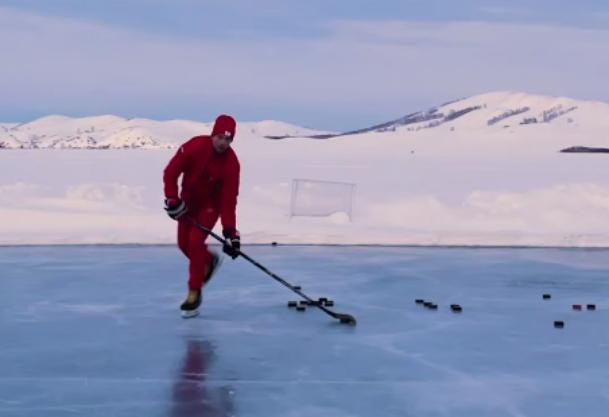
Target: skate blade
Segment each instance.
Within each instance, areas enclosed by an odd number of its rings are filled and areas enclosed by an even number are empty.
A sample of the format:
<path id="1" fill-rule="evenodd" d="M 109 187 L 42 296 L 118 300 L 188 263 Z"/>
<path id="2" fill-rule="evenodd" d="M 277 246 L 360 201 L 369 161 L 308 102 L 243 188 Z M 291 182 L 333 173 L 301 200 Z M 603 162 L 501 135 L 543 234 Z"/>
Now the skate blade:
<path id="1" fill-rule="evenodd" d="M 191 311 L 182 311 L 181 313 L 183 318 L 186 319 L 195 317 L 199 315 L 199 311 L 197 310 L 193 310 Z"/>

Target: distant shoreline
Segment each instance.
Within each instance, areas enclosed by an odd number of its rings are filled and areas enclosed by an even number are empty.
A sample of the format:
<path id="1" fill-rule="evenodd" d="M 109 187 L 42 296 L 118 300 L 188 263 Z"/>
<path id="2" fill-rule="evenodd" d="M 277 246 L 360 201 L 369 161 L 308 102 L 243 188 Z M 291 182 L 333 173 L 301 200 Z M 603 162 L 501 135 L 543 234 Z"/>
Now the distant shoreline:
<path id="1" fill-rule="evenodd" d="M 378 248 L 418 248 L 441 249 L 549 249 L 590 250 L 609 250 L 609 246 L 576 246 L 536 245 L 469 245 L 462 244 L 458 245 L 440 244 L 442 245 L 414 244 L 354 244 L 310 243 L 278 243 L 276 246 L 271 243 L 251 243 L 243 246 L 245 251 L 248 247 L 269 247 L 273 248 L 284 247 L 351 247 Z M 0 249 L 7 248 L 34 248 L 38 247 L 42 248 L 55 247 L 75 247 L 126 248 L 176 247 L 174 243 L 159 244 L 151 243 L 73 243 L 57 244 L 53 243 L 47 244 L 25 244 L 0 244 Z M 220 247 L 219 243 L 208 242 L 208 245 L 214 247 Z"/>
<path id="2" fill-rule="evenodd" d="M 560 152 L 563 153 L 609 153 L 609 148 L 583 147 L 585 146 L 574 146 L 572 147 L 566 148 L 561 150 Z"/>

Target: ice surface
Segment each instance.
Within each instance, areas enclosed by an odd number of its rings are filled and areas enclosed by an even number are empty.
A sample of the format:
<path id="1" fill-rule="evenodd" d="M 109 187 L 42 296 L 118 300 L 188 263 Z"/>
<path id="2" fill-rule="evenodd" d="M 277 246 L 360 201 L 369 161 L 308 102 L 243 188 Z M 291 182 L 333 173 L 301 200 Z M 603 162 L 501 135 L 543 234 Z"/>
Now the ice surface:
<path id="1" fill-rule="evenodd" d="M 353 314 L 359 320 L 356 328 L 341 325 L 314 309 L 301 314 L 287 309 L 286 302 L 297 297 L 244 260 L 227 261 L 207 289 L 200 318 L 181 320 L 177 308 L 185 292 L 186 263 L 176 248 L 167 246 L 68 246 L 60 247 L 0 247 L 0 417 L 119 416 L 425 416 L 605 416 L 609 405 L 609 386 L 607 314 L 609 250 L 545 249 L 493 249 L 303 246 L 245 247 L 248 254 L 313 297 L 325 296 L 336 300 L 336 311 Z M 435 313 L 414 303 L 415 297 L 435 301 L 440 307 Z M 597 303 L 596 312 L 570 310 L 572 303 Z M 463 305 L 463 314 L 452 314 L 448 307 L 452 302 Z M 553 329 L 553 320 L 565 320 L 565 329 Z M 552 300 L 542 300 L 542 293 L 552 293 Z"/>

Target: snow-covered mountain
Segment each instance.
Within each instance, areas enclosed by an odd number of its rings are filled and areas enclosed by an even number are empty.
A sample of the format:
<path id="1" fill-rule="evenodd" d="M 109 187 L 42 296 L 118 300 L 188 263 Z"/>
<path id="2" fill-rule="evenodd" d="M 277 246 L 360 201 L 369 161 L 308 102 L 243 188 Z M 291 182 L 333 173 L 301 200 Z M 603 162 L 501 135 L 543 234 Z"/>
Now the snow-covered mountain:
<path id="1" fill-rule="evenodd" d="M 609 103 L 584 101 L 561 97 L 553 97 L 506 91 L 488 93 L 446 103 L 430 109 L 411 113 L 399 118 L 372 126 L 342 133 L 328 132 L 304 128 L 279 121 L 239 122 L 238 137 L 261 137 L 275 139 L 298 137 L 322 139 L 372 133 L 397 132 L 402 134 L 434 131 L 439 133 L 460 131 L 474 133 L 479 137 L 505 130 L 513 134 L 528 136 L 532 127 L 552 125 L 556 131 L 582 132 L 587 131 L 609 132 Z M 157 121 L 146 119 L 126 119 L 112 115 L 78 118 L 52 115 L 22 124 L 8 123 L 0 124 L 0 148 L 38 149 L 42 148 L 63 149 L 67 148 L 86 149 L 170 149 L 192 136 L 208 133 L 211 129 L 212 124 L 185 120 Z M 568 143 L 569 146 L 585 146 L 591 143 Z"/>
<path id="2" fill-rule="evenodd" d="M 525 129 L 530 125 L 547 124 L 592 128 L 600 128 L 609 129 L 609 104 L 601 102 L 584 101 L 561 97 L 540 96 L 519 92 L 502 91 L 484 94 L 450 102 L 428 110 L 411 113 L 403 117 L 369 127 L 340 134 L 347 135 L 372 132 L 394 131 L 399 129 L 414 132 L 427 129 L 444 128 L 452 131 L 459 129 L 494 131 L 501 129 Z"/>
<path id="3" fill-rule="evenodd" d="M 160 121 L 145 119 L 126 119 L 111 115 L 77 118 L 53 115 L 22 124 L 8 123 L 0 124 L 0 148 L 13 149 L 171 149 L 190 137 L 209 133 L 213 124 L 182 120 Z M 326 133 L 277 121 L 268 120 L 257 122 L 239 122 L 238 129 L 238 136 L 307 136 Z"/>

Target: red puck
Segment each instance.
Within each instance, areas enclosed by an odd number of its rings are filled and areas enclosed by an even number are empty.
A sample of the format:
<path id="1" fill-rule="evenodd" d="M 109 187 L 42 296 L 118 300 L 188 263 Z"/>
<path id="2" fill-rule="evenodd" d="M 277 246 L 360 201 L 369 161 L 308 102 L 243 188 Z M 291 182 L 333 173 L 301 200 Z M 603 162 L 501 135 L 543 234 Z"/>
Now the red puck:
<path id="1" fill-rule="evenodd" d="M 578 304 L 573 304 L 572 307 L 573 310 L 580 311 L 582 310 L 582 305 Z"/>

